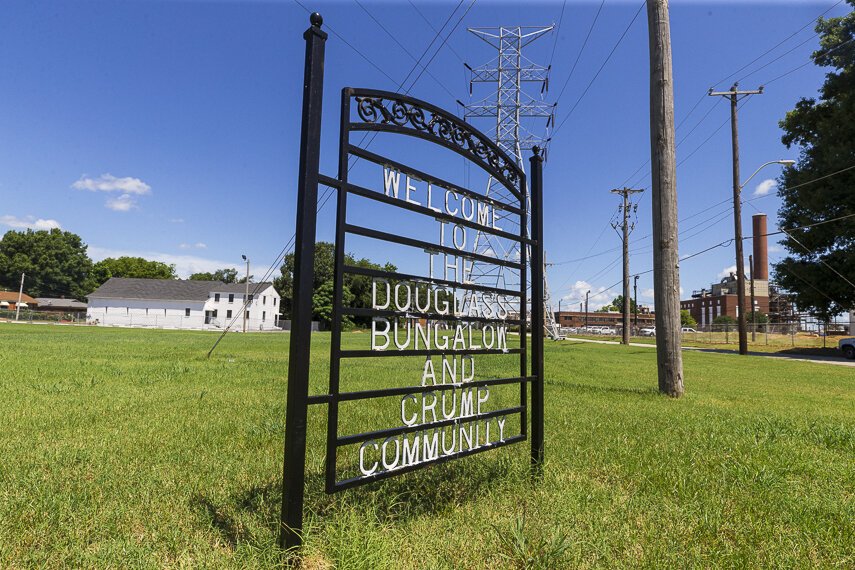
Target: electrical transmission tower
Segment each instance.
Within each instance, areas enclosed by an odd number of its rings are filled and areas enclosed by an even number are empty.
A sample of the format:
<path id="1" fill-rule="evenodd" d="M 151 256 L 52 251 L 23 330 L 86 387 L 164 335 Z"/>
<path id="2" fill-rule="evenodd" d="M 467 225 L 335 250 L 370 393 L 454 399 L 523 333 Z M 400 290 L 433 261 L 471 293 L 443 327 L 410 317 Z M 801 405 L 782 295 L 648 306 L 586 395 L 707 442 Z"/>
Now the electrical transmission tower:
<path id="1" fill-rule="evenodd" d="M 464 106 L 464 119 L 487 118 L 494 120 L 494 126 L 489 130 L 498 146 L 506 152 L 525 171 L 524 151 L 530 151 L 536 146 L 544 148 L 548 137 L 534 135 L 529 128 L 530 123 L 545 119 L 547 132 L 554 119 L 555 105 L 541 99 L 548 89 L 550 67 L 539 66 L 523 56 L 523 48 L 554 29 L 553 25 L 540 27 L 508 26 L 467 29 L 473 34 L 498 51 L 497 57 L 485 64 L 474 68 L 465 65 L 470 72 L 470 96 L 475 83 L 495 84 L 495 90 L 479 101 Z M 515 261 L 521 258 L 521 244 L 504 240 L 485 232 L 477 232 L 473 252 Z M 508 287 L 505 267 L 475 262 L 470 275 L 472 280 L 498 287 Z M 550 297 L 546 281 L 546 268 L 544 267 L 544 299 L 545 331 L 553 340 L 560 337 L 557 325 L 549 305 Z M 487 183 L 486 195 L 512 204 L 514 199 L 500 182 L 490 177 Z M 510 231 L 519 230 L 518 217 L 509 213 L 497 216 L 502 228 Z M 539 93 L 534 97 L 526 91 L 525 86 L 532 83 L 539 84 Z"/>

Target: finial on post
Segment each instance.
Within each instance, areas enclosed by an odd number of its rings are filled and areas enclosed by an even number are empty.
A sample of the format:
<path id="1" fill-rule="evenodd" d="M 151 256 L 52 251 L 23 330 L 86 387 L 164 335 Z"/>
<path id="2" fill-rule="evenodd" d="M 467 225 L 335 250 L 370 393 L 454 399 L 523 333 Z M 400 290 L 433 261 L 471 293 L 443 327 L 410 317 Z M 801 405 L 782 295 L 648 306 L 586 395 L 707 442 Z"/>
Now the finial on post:
<path id="1" fill-rule="evenodd" d="M 541 150 L 539 146 L 535 145 L 536 146 L 533 146 L 532 150 L 535 156 L 540 156 L 540 154 Z"/>
<path id="2" fill-rule="evenodd" d="M 323 18 L 319 12 L 315 12 L 310 15 L 310 22 L 312 26 L 319 28 L 323 25 Z"/>

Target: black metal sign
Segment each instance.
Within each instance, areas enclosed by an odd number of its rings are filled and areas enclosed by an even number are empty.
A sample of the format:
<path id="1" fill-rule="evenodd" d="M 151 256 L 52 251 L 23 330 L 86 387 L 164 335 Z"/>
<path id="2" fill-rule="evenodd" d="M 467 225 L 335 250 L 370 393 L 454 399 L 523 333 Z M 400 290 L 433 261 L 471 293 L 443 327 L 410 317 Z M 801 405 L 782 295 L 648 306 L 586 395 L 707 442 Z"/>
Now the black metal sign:
<path id="1" fill-rule="evenodd" d="M 524 171 L 487 136 L 441 108 L 405 95 L 369 89 L 346 88 L 342 91 L 338 176 L 334 178 L 318 174 L 324 34 L 319 14 L 312 14 L 312 26 L 304 35 L 307 42 L 299 182 L 292 326 L 288 386 L 282 520 L 282 546 L 300 545 L 305 464 L 307 405 L 327 405 L 325 488 L 330 493 L 526 440 L 531 422 L 532 463 L 539 466 L 543 457 L 542 327 L 543 317 L 541 160 L 537 153 L 531 158 L 531 200 Z M 337 191 L 333 307 L 328 391 L 324 395 L 308 396 L 309 357 L 317 193 L 319 183 Z M 420 139 L 457 153 L 501 183 L 509 200 L 488 196 L 383 155 L 368 150 L 356 133 L 383 133 Z M 412 272 L 371 268 L 347 263 L 346 249 L 353 239 L 394 246 L 408 257 L 424 256 L 426 272 Z M 436 224 L 439 239 L 426 239 L 414 231 L 385 231 L 366 221 L 392 217 L 396 211 Z M 471 236 L 477 231 L 520 244 L 520 257 L 515 259 L 473 251 Z M 348 302 L 344 282 L 348 274 L 370 279 L 371 306 L 354 307 Z M 377 387 L 363 383 L 356 389 L 343 387 L 343 371 L 357 369 L 359 361 L 377 363 Z M 512 275 L 512 286 L 472 281 L 474 263 L 493 265 Z M 342 338 L 343 320 L 358 317 L 370 322 L 370 334 L 360 336 L 357 343 Z M 376 182 L 356 183 L 348 179 L 350 159 L 363 160 Z M 368 411 L 368 429 L 360 429 L 340 416 L 345 405 Z M 383 210 L 375 216 L 348 217 L 348 205 L 354 198 Z M 508 358 L 514 362 L 509 373 L 495 375 L 494 370 L 507 370 Z M 528 384 L 532 385 L 531 418 L 528 403 Z M 529 202 L 531 206 L 531 239 L 529 235 Z"/>

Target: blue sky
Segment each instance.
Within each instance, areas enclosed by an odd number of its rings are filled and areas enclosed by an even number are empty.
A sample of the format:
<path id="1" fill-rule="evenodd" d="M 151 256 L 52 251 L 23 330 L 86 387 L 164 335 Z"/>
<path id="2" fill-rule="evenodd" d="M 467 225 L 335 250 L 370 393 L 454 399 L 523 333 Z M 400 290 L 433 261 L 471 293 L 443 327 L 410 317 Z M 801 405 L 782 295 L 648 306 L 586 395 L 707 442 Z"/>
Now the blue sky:
<path id="1" fill-rule="evenodd" d="M 57 225 L 81 235 L 96 259 L 111 255 L 140 255 L 177 264 L 180 273 L 239 265 L 243 252 L 253 260 L 253 274 L 260 277 L 293 235 L 304 43 L 301 36 L 308 24 L 307 13 L 294 2 L 206 2 L 202 1 L 54 2 L 5 0 L 0 8 L 0 141 L 0 230 Z M 578 307 L 578 295 L 591 287 L 593 307 L 620 291 L 596 292 L 620 280 L 619 238 L 608 225 L 618 203 L 609 190 L 626 182 L 648 188 L 647 167 L 630 176 L 649 159 L 647 20 L 643 11 L 587 93 L 579 99 L 641 4 L 607 0 L 558 106 L 558 124 L 545 169 L 546 241 L 552 295 Z M 836 2 L 694 2 L 674 0 L 671 12 L 677 123 L 694 109 L 678 131 L 678 190 L 681 225 L 680 255 L 687 255 L 728 239 L 733 231 L 726 204 L 710 208 L 731 196 L 730 142 L 727 104 L 719 98 L 703 97 L 709 87 L 725 89 L 737 78 L 743 88 L 754 88 L 804 63 L 818 44 L 811 25 L 739 73 L 733 74 L 830 7 Z M 339 90 L 348 85 L 395 90 L 414 63 L 356 3 L 302 2 L 323 14 L 327 31 L 333 30 L 362 54 L 331 33 L 327 46 L 322 172 L 335 175 Z M 563 3 L 515 3 L 477 1 L 409 93 L 452 110 L 470 97 L 460 57 L 473 66 L 493 58 L 490 48 L 465 31 L 467 26 L 557 24 Z M 768 85 L 765 94 L 751 98 L 739 112 L 743 180 L 765 161 L 798 156 L 781 145 L 778 122 L 800 97 L 814 97 L 826 71 L 808 65 Z M 568 1 L 558 33 L 533 43 L 525 55 L 539 63 L 548 63 L 555 44 L 549 102 L 559 95 L 600 3 Z M 435 36 L 409 2 L 364 3 L 365 7 L 417 57 Z M 680 277 L 686 294 L 707 285 L 734 263 L 732 245 L 683 262 Z M 641 197 L 633 240 L 632 272 L 651 268 L 650 195 Z M 769 214 L 772 228 L 779 203 L 773 190 L 744 208 L 746 236 L 755 208 Z M 418 9 L 438 29 L 458 3 L 421 2 Z M 778 176 L 779 166 L 765 168 L 744 190 L 752 198 L 759 184 Z M 322 211 L 318 237 L 331 239 L 330 204 Z M 652 274 L 639 278 L 639 300 L 651 302 Z M 385 252 L 366 243 L 360 253 L 384 262 Z M 419 162 L 419 150 L 415 147 L 401 156 Z M 470 5 L 467 0 L 451 20 L 450 28 Z M 846 4 L 834 7 L 827 16 L 843 15 Z M 772 262 L 784 254 L 772 243 Z M 602 253 L 581 262 L 565 262 Z"/>

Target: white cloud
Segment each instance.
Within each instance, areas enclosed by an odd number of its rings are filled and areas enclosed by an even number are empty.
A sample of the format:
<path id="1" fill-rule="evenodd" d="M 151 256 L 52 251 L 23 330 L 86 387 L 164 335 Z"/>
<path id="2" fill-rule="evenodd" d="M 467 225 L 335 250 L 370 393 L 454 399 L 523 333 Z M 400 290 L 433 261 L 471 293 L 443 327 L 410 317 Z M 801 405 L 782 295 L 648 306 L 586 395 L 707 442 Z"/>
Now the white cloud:
<path id="1" fill-rule="evenodd" d="M 777 244 L 773 244 L 773 245 L 768 246 L 768 253 L 781 253 L 785 251 L 785 249 L 781 246 Z"/>
<path id="2" fill-rule="evenodd" d="M 653 288 L 649 288 L 642 291 L 640 296 L 644 299 L 650 299 L 650 300 L 654 299 L 654 295 L 655 293 Z"/>
<path id="3" fill-rule="evenodd" d="M 168 220 L 171 223 L 184 223 L 185 220 L 182 218 L 172 218 Z"/>
<path id="4" fill-rule="evenodd" d="M 606 305 L 610 304 L 613 298 L 619 294 L 618 289 L 608 290 L 603 286 L 595 287 L 584 281 L 576 281 L 571 288 L 571 292 L 561 298 L 564 301 L 568 301 L 572 303 L 584 302 L 586 294 L 590 289 L 590 295 L 588 295 L 589 307 L 589 311 L 594 311 Z"/>
<path id="5" fill-rule="evenodd" d="M 151 187 L 139 178 L 127 177 L 118 178 L 108 173 L 95 178 L 83 176 L 71 185 L 73 189 L 97 192 L 118 192 L 118 197 L 106 199 L 105 207 L 111 210 L 121 212 L 127 212 L 137 207 L 137 196 L 151 194 Z"/>
<path id="6" fill-rule="evenodd" d="M 72 188 L 82 190 L 112 192 L 120 192 L 126 195 L 131 194 L 146 195 L 151 193 L 151 187 L 138 178 L 128 177 L 118 178 L 108 173 L 96 178 L 82 176 L 79 180 L 72 184 Z"/>
<path id="7" fill-rule="evenodd" d="M 188 254 L 179 254 L 179 255 L 150 251 L 116 250 L 94 246 L 90 246 L 88 250 L 91 258 L 96 261 L 109 257 L 120 257 L 125 256 L 138 257 L 175 265 L 177 274 L 182 278 L 186 278 L 191 274 L 201 272 L 211 272 L 223 268 L 233 268 L 238 269 L 239 275 L 243 277 L 244 265 L 239 265 L 234 262 L 214 259 L 210 259 Z M 264 270 L 252 271 L 258 280 L 264 274 Z M 256 267 L 262 267 L 266 270 L 269 264 L 257 264 Z M 279 275 L 277 270 L 274 275 Z"/>
<path id="8" fill-rule="evenodd" d="M 735 274 L 736 272 L 736 265 L 732 265 L 723 269 L 718 275 L 718 279 L 722 279 L 730 276 L 731 273 Z"/>
<path id="9" fill-rule="evenodd" d="M 31 214 L 21 219 L 11 215 L 0 216 L 0 225 L 4 225 L 16 229 L 48 230 L 61 228 L 60 223 L 53 219 L 34 218 Z"/>
<path id="10" fill-rule="evenodd" d="M 116 198 L 111 198 L 106 201 L 105 207 L 114 211 L 126 212 L 137 207 L 136 201 L 134 197 L 128 194 L 123 194 Z"/>
<path id="11" fill-rule="evenodd" d="M 773 179 L 766 179 L 761 182 L 757 185 L 753 194 L 755 196 L 764 196 L 777 187 L 777 182 Z"/>
<path id="12" fill-rule="evenodd" d="M 198 242 L 194 244 L 183 243 L 179 244 L 179 248 L 182 249 L 206 249 L 207 245 L 206 244 L 201 242 Z"/>

